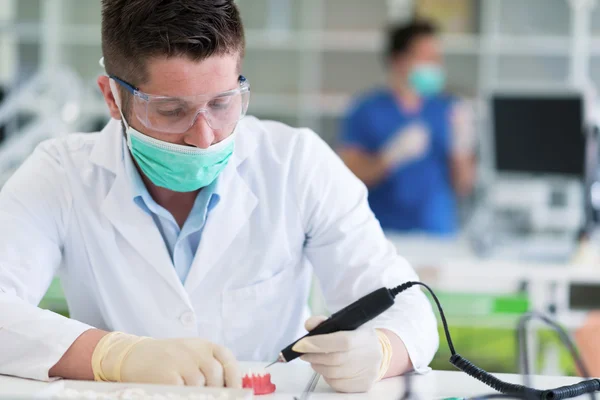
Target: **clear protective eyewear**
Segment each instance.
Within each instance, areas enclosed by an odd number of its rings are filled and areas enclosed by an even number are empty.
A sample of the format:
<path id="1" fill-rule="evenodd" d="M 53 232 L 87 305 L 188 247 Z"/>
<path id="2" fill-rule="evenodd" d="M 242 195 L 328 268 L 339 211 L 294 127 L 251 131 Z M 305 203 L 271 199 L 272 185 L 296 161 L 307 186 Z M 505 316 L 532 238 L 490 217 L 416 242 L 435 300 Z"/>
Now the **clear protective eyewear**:
<path id="1" fill-rule="evenodd" d="M 164 133 L 182 134 L 193 126 L 200 114 L 202 114 L 210 127 L 217 130 L 232 128 L 244 117 L 248 108 L 250 93 L 250 85 L 246 78 L 240 75 L 238 80 L 239 85 L 236 89 L 212 95 L 207 94 L 178 97 L 155 95 L 144 93 L 132 85 L 110 74 L 109 77 L 121 85 L 133 95 L 132 109 L 139 121 L 148 128 Z"/>

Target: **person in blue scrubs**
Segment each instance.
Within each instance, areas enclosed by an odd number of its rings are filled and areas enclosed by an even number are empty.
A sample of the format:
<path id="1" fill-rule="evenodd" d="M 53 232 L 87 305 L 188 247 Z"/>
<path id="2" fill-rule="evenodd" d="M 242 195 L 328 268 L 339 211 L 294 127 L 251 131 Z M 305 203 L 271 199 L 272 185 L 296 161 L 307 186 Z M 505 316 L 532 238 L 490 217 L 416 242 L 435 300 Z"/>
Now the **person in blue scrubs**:
<path id="1" fill-rule="evenodd" d="M 440 235 L 453 235 L 458 231 L 457 202 L 459 197 L 468 195 L 472 189 L 475 173 L 475 137 L 469 107 L 457 98 L 444 92 L 444 77 L 440 45 L 435 26 L 426 21 L 412 21 L 405 25 L 393 27 L 389 32 L 386 61 L 389 74 L 388 85 L 362 94 L 354 101 L 342 122 L 339 153 L 346 164 L 368 187 L 370 207 L 386 231 L 415 232 Z"/>

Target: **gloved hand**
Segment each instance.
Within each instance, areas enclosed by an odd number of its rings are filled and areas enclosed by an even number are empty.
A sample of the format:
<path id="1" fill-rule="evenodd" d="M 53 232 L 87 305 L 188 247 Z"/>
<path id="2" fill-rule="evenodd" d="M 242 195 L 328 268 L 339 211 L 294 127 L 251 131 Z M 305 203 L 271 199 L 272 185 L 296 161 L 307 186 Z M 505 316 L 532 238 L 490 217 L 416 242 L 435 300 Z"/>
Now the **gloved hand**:
<path id="1" fill-rule="evenodd" d="M 397 168 L 424 155 L 428 148 L 430 143 L 430 134 L 426 126 L 420 123 L 414 123 L 397 131 L 386 145 L 382 155 L 383 160 L 386 166 L 391 169 Z"/>
<path id="2" fill-rule="evenodd" d="M 473 111 L 469 105 L 465 102 L 458 102 L 452 107 L 450 117 L 452 148 L 452 152 L 455 154 L 470 154 L 474 151 L 476 143 L 475 124 L 473 115 Z"/>
<path id="3" fill-rule="evenodd" d="M 195 386 L 227 387 L 241 388 L 242 382 L 241 370 L 234 356 L 228 349 L 199 338 L 179 339 L 157 339 L 135 336 L 119 332 L 112 332 L 102 338 L 94 350 L 92 358 L 92 366 L 95 380 L 102 381 L 146 383 Z"/>
<path id="4" fill-rule="evenodd" d="M 391 362 L 391 345 L 384 333 L 374 329 L 360 328 L 354 331 L 342 331 L 330 334 L 318 335 L 300 340 L 293 346 L 293 350 L 305 354 L 300 357 L 304 361 L 309 362 L 314 370 L 323 376 L 326 382 L 336 391 L 349 393 L 356 392 L 366 392 L 378 381 L 383 378 L 388 369 Z M 327 318 L 320 316 L 308 318 L 304 326 L 309 331 L 316 327 Z"/>

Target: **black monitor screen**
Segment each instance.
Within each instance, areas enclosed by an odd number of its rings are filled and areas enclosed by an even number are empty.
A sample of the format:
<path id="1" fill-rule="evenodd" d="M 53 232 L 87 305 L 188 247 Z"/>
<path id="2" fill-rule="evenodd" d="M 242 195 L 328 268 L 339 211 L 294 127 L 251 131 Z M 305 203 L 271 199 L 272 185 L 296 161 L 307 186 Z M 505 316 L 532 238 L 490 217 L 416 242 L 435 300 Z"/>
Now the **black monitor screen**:
<path id="1" fill-rule="evenodd" d="M 594 284 L 573 283 L 569 285 L 569 308 L 573 310 L 595 310 L 600 308 L 600 285 Z"/>
<path id="2" fill-rule="evenodd" d="M 583 132 L 583 100 L 579 95 L 547 96 L 524 96 L 496 95 L 493 99 L 493 125 L 496 169 L 501 172 L 535 173 L 584 176 L 585 167 L 585 140 Z"/>

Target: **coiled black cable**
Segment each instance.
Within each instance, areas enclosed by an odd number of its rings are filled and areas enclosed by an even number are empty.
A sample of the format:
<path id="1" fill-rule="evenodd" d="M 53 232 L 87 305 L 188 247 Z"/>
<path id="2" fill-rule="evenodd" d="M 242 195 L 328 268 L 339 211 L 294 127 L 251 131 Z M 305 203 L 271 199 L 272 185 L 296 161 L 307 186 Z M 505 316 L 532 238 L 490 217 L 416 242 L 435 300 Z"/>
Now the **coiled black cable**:
<path id="1" fill-rule="evenodd" d="M 491 394 L 483 395 L 475 397 L 470 398 L 469 400 L 477 400 L 498 399 L 503 399 L 522 400 L 528 400 L 529 398 L 523 395 L 523 396 L 512 395 L 500 393 L 493 393 Z"/>
<path id="2" fill-rule="evenodd" d="M 555 400 L 566 399 L 576 397 L 584 394 L 593 393 L 600 390 L 600 380 L 596 379 L 586 380 L 572 385 L 546 390 L 541 390 L 502 381 L 484 370 L 476 366 L 468 360 L 459 355 L 455 350 L 451 337 L 447 321 L 441 305 L 438 298 L 430 287 L 422 282 L 410 281 L 390 290 L 391 294 L 394 296 L 416 285 L 422 286 L 427 289 L 432 296 L 437 306 L 442 322 L 447 341 L 451 354 L 450 363 L 463 372 L 489 386 L 500 393 L 518 398 L 549 400 Z"/>

